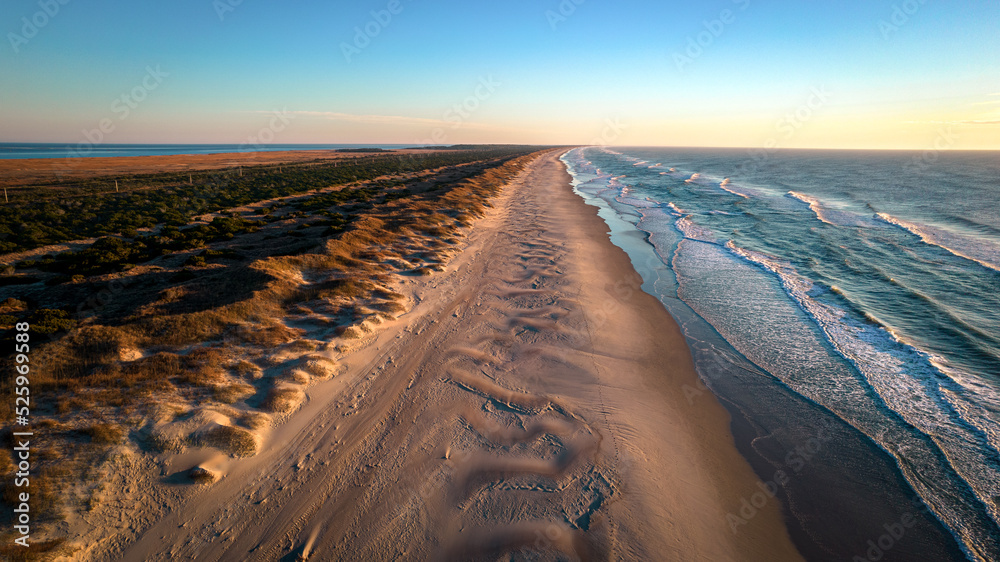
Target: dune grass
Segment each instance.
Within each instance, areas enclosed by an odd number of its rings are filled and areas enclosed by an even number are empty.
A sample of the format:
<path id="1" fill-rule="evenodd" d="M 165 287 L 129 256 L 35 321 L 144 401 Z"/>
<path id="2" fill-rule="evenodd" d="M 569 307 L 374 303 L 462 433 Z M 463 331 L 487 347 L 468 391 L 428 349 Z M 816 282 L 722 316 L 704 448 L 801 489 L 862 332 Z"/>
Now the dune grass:
<path id="1" fill-rule="evenodd" d="M 306 196 L 288 201 L 267 202 L 265 215 L 274 221 L 253 231 L 238 232 L 198 251 L 206 266 L 191 269 L 188 254 L 166 254 L 123 271 L 113 264 L 96 270 L 80 269 L 98 277 L 65 281 L 57 271 L 47 296 L 68 299 L 62 308 L 50 306 L 43 319 L 51 331 L 31 346 L 35 368 L 31 392 L 43 406 L 32 415 L 52 421 L 45 440 L 92 464 L 114 447 L 129 446 L 155 453 L 193 446 L 210 446 L 237 458 L 257 453 L 257 433 L 299 406 L 307 383 L 337 375 L 337 362 L 320 354 L 304 328 L 292 326 L 289 317 L 306 319 L 329 340 L 359 338 L 407 310 L 406 298 L 392 288 L 401 275 L 431 274 L 440 269 L 472 220 L 485 214 L 490 201 L 535 155 L 513 149 L 507 154 L 461 166 L 458 180 L 439 180 L 432 174 L 412 183 L 383 179 L 359 188 L 367 191 L 347 197 Z M 58 521 L 66 509 L 85 509 L 83 505 L 66 503 L 58 488 L 81 477 L 63 472 L 76 464 L 62 457 L 58 462 L 41 462 L 38 477 L 33 479 L 32 508 L 40 521 Z M 154 429 L 211 408 L 226 412 L 234 425 L 221 424 L 183 439 L 167 438 Z M 75 317 L 67 312 L 79 298 L 75 288 L 98 282 L 126 286 L 93 314 Z M 30 293 L 0 302 L 0 328 L 38 316 L 37 295 Z M 4 524 L 14 494 L 9 482 L 0 483 Z M 42 543 L 31 551 L 43 557 L 59 548 L 56 543 Z M 0 465 L 10 464 L 9 453 L 0 452 Z M 9 404 L 2 403 L 0 413 L 10 418 Z M 164 416 L 164 403 L 177 411 Z M 9 376 L 0 385 L 11 392 Z M 11 340 L 10 330 L 0 339 Z"/>

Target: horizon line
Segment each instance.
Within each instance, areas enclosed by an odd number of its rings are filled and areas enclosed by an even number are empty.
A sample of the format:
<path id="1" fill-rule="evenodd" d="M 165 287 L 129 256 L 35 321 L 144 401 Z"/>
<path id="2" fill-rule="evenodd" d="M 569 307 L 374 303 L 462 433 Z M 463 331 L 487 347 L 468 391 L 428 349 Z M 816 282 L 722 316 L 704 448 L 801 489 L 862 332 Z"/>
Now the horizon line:
<path id="1" fill-rule="evenodd" d="M 1000 148 L 945 148 L 939 149 L 927 148 L 875 147 L 838 147 L 820 146 L 796 147 L 734 146 L 680 145 L 653 145 L 565 143 L 561 144 L 529 143 L 514 143 L 468 142 L 429 144 L 386 142 L 304 142 L 300 143 L 275 143 L 262 147 L 307 146 L 349 145 L 354 146 L 391 146 L 403 148 L 422 148 L 444 146 L 519 146 L 588 148 L 594 147 L 642 148 L 711 149 L 743 150 L 772 152 L 806 150 L 923 152 L 930 150 L 937 152 L 1000 152 Z M 140 142 L 136 143 L 103 143 L 91 146 L 239 146 L 246 143 L 194 142 Z M 22 144 L 27 145 L 50 145 L 73 146 L 82 143 L 76 142 L 52 141 L 16 141 L 0 140 L 0 145 Z M 269 152 L 259 146 L 252 149 L 239 152 Z"/>

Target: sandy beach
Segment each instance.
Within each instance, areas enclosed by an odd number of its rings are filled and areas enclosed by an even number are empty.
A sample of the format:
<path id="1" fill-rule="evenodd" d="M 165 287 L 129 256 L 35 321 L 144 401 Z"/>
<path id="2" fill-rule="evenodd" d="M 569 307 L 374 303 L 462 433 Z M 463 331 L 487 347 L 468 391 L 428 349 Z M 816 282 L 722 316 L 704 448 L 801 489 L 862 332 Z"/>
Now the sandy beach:
<path id="1" fill-rule="evenodd" d="M 196 451 L 177 457 L 121 459 L 118 463 L 104 518 L 121 508 L 118 526 L 95 516 L 70 522 L 71 530 L 95 540 L 76 555 L 88 559 L 166 560 L 385 559 L 492 559 L 501 554 L 546 559 L 613 559 L 798 560 L 776 502 L 770 502 L 735 532 L 727 515 L 739 512 L 741 494 L 760 482 L 733 444 L 727 412 L 715 401 L 702 400 L 692 409 L 683 395 L 684 385 L 698 385 L 690 355 L 678 327 L 657 301 L 639 290 L 640 281 L 624 253 L 608 241 L 604 222 L 573 192 L 557 150 L 538 158 L 496 200 L 487 217 L 476 222 L 464 248 L 439 275 L 406 280 L 400 289 L 417 303 L 412 310 L 338 358 L 347 370 L 336 378 L 311 386 L 304 406 L 269 434 L 258 455 L 237 461 Z M 215 484 L 192 487 L 177 480 L 195 462 L 224 474 Z"/>

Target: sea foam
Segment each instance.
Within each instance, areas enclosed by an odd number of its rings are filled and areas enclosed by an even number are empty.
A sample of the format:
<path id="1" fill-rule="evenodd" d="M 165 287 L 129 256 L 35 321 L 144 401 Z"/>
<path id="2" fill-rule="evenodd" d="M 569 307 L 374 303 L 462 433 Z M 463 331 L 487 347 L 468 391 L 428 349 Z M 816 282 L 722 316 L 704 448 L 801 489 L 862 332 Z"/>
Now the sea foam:
<path id="1" fill-rule="evenodd" d="M 903 229 L 919 237 L 924 243 L 941 248 L 954 255 L 974 262 L 992 270 L 1000 271 L 1000 249 L 988 242 L 951 232 L 941 228 L 913 223 L 893 216 L 883 212 L 878 212 L 877 217 L 885 222 Z"/>

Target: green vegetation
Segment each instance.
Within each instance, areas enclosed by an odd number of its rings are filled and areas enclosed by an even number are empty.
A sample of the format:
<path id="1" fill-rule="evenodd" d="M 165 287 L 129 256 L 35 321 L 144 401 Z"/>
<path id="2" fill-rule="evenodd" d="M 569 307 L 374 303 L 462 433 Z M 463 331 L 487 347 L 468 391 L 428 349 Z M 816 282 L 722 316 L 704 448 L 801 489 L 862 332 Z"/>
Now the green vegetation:
<path id="1" fill-rule="evenodd" d="M 217 217 L 210 223 L 181 229 L 171 226 L 163 228 L 159 234 L 140 236 L 130 239 L 113 236 L 102 237 L 87 248 L 76 252 L 66 252 L 36 260 L 25 260 L 18 263 L 19 268 L 37 268 L 43 271 L 61 273 L 60 282 L 67 276 L 78 275 L 92 275 L 122 270 L 162 255 L 203 246 L 213 241 L 231 239 L 239 234 L 253 232 L 265 223 L 258 221 L 249 221 L 240 217 Z"/>
<path id="2" fill-rule="evenodd" d="M 276 165 L 235 168 L 213 171 L 137 175 L 126 177 L 106 177 L 44 185 L 13 188 L 9 190 L 10 203 L 0 207 L 0 254 L 21 251 L 72 240 L 101 237 L 119 234 L 131 239 L 136 231 L 162 224 L 177 227 L 188 224 L 196 216 L 265 200 L 303 193 L 316 189 L 370 180 L 383 176 L 421 171 L 506 156 L 520 150 L 508 147 L 494 147 L 461 151 L 412 155 L 382 154 L 345 160 L 292 164 Z M 364 200 L 372 194 L 359 191 L 355 198 Z M 114 192 L 116 180 L 121 186 L 122 192 Z"/>

